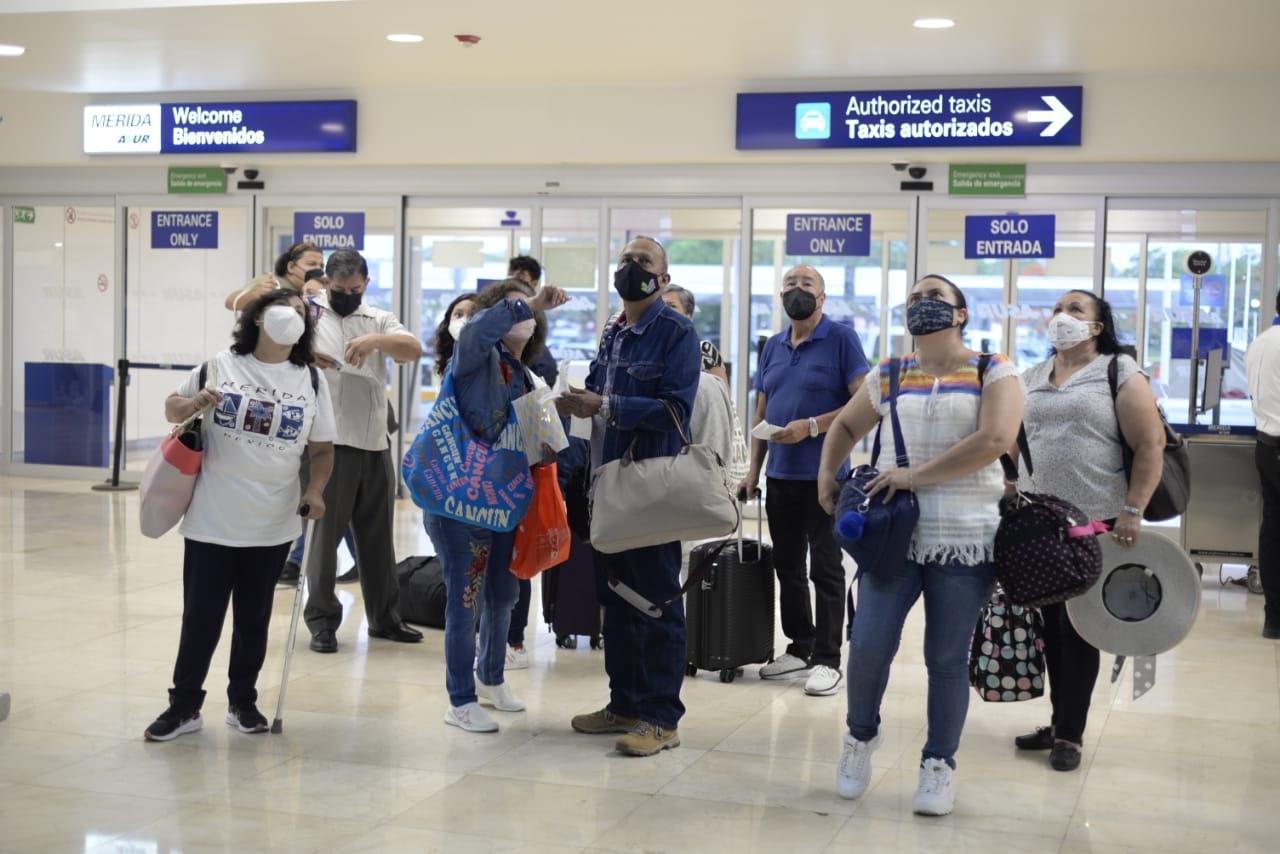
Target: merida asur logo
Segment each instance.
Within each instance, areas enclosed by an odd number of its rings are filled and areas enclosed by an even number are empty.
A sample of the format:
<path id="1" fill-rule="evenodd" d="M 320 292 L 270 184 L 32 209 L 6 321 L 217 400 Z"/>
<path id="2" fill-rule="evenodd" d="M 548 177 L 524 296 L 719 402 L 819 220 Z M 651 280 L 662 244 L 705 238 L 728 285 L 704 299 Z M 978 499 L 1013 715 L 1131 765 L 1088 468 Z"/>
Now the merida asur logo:
<path id="1" fill-rule="evenodd" d="M 795 138 L 800 140 L 823 139 L 829 139 L 831 135 L 831 108 L 828 102 L 805 102 L 796 104 L 795 111 Z"/>

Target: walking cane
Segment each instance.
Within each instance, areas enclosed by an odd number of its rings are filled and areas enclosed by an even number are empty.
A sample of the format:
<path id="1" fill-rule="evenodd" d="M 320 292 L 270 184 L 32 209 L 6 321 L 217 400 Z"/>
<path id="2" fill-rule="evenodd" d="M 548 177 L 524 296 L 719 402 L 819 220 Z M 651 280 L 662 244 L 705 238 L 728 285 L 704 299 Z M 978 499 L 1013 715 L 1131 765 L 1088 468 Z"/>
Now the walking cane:
<path id="1" fill-rule="evenodd" d="M 315 521 L 308 518 L 305 522 L 304 545 L 301 565 L 304 569 L 299 574 L 292 611 L 291 621 L 287 639 L 285 656 L 275 716 L 270 731 L 274 734 L 281 734 L 283 727 L 282 717 L 288 677 L 296 636 L 296 631 L 300 615 L 304 589 L 306 582 L 306 569 L 312 543 Z M 299 514 L 305 517 L 310 511 L 310 505 L 302 505 L 299 509 Z"/>

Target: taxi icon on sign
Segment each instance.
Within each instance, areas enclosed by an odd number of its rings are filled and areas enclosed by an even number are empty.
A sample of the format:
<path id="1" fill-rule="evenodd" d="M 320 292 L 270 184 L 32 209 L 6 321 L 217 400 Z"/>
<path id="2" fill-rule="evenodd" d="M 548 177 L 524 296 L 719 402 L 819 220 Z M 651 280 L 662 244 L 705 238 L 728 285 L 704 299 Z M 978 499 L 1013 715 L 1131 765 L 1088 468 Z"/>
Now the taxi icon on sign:
<path id="1" fill-rule="evenodd" d="M 797 103 L 796 108 L 795 137 L 798 139 L 830 139 L 830 104 L 825 102 Z"/>

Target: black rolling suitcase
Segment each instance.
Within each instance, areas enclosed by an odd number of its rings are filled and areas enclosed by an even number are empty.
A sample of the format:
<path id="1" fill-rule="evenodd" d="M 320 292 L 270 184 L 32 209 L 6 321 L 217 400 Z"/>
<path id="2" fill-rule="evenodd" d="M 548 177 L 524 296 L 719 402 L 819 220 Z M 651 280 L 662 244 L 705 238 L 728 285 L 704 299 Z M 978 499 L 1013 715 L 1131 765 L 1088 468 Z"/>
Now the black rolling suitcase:
<path id="1" fill-rule="evenodd" d="M 591 546 L 573 533 L 568 560 L 542 573 L 542 600 L 544 621 L 550 625 L 555 636 L 557 646 L 564 648 L 577 648 L 577 636 L 588 636 L 592 650 L 601 647 L 601 611 L 596 590 L 596 581 Z"/>
<path id="2" fill-rule="evenodd" d="M 690 585 L 686 595 L 686 614 L 688 633 L 688 676 L 695 676 L 698 670 L 719 670 L 721 682 L 732 682 L 745 664 L 766 663 L 773 659 L 775 612 L 775 575 L 772 546 L 763 542 L 762 499 L 758 508 L 758 532 L 755 540 L 744 540 L 740 529 L 737 544 L 721 548 L 700 582 Z M 694 547 L 690 557 L 691 568 L 709 553 L 722 546 L 722 542 L 710 542 Z"/>

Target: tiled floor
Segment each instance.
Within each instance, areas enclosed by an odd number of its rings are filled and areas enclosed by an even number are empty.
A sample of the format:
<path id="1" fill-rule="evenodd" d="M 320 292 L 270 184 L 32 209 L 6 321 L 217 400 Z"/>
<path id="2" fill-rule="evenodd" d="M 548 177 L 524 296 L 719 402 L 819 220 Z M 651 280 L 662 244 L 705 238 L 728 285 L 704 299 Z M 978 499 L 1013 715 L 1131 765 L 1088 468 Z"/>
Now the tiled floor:
<path id="1" fill-rule="evenodd" d="M 144 744 L 142 730 L 164 706 L 180 623 L 180 538 L 147 541 L 137 532 L 138 495 L 92 493 L 84 483 L 0 478 L 0 692 L 12 693 L 12 716 L 0 724 L 0 852 L 191 852 L 197 851 L 448 852 L 956 851 L 1065 852 L 1272 852 L 1280 850 L 1280 644 L 1260 639 L 1261 599 L 1206 573 L 1200 623 L 1177 651 L 1161 656 L 1156 688 L 1131 701 L 1129 679 L 1096 688 L 1084 764 L 1077 773 L 1056 773 L 1040 755 L 1016 755 L 1011 736 L 1048 721 L 1046 700 L 1000 707 L 974 701 L 960 754 L 957 810 L 942 820 L 912 816 L 911 800 L 925 721 L 919 609 L 909 622 L 884 707 L 885 744 L 875 755 L 872 789 L 859 801 L 843 801 L 833 792 L 844 710 L 843 697 L 807 698 L 800 682 L 760 682 L 752 668 L 731 686 L 706 673 L 684 684 L 683 747 L 646 760 L 613 754 L 611 738 L 574 735 L 567 720 L 603 704 L 607 692 L 600 651 L 559 649 L 539 624 L 532 668 L 509 677 L 529 709 L 502 715 L 499 735 L 473 735 L 445 725 L 441 634 L 431 631 L 421 646 L 367 640 L 356 586 L 339 588 L 350 609 L 337 655 L 319 656 L 300 646 L 294 658 L 283 735 L 243 736 L 222 724 L 226 639 L 214 664 L 204 731 L 167 744 Z M 260 682 L 263 710 L 273 716 L 293 591 L 277 592 L 271 652 Z M 402 502 L 397 520 L 397 554 L 429 552 L 415 509 Z"/>

